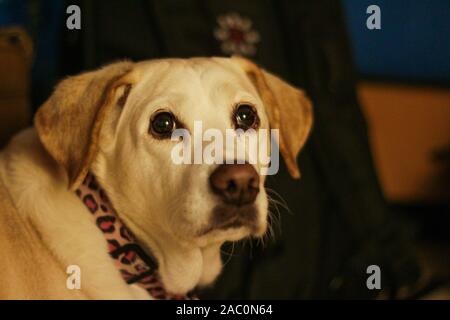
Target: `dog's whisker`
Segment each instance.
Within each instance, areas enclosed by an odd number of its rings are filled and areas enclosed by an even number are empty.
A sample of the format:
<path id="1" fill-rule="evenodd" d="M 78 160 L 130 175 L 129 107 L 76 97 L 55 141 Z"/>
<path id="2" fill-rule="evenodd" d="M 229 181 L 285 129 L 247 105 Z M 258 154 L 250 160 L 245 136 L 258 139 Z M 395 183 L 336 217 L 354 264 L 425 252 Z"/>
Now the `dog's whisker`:
<path id="1" fill-rule="evenodd" d="M 257 243 L 261 245 L 264 249 L 270 241 L 275 241 L 276 235 L 274 228 L 276 226 L 278 226 L 277 230 L 281 233 L 280 224 L 280 213 L 277 207 L 275 207 L 276 212 L 274 212 L 270 210 L 268 212 L 268 225 L 266 233 L 259 239 Z"/>
<path id="2" fill-rule="evenodd" d="M 231 259 L 234 255 L 235 248 L 235 244 L 233 241 L 231 244 L 231 252 L 228 256 L 227 260 L 225 261 L 223 265 L 226 266 L 231 260 Z"/>
<path id="3" fill-rule="evenodd" d="M 227 260 L 223 263 L 224 266 L 229 262 L 234 255 L 235 247 L 235 242 L 231 242 L 231 252 L 226 252 L 225 250 L 221 249 L 220 252 L 225 255 L 227 256 Z"/>
<path id="4" fill-rule="evenodd" d="M 269 205 L 269 209 L 268 213 L 270 221 L 272 221 L 279 224 L 281 218 L 281 214 L 280 210 L 278 206 L 281 205 L 280 202 L 274 199 L 269 195 L 268 194 Z"/>
<path id="5" fill-rule="evenodd" d="M 268 193 L 268 197 L 269 201 L 273 202 L 279 205 L 283 208 L 289 213 L 293 214 L 289 207 L 287 203 L 281 195 L 273 189 L 266 187 L 266 192 Z"/>

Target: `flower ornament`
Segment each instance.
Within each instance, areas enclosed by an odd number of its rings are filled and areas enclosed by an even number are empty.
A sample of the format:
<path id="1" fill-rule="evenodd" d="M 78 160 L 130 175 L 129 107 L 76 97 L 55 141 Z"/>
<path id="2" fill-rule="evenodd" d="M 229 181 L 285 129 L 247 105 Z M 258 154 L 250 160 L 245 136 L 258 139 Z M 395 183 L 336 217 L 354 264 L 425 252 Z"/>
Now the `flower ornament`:
<path id="1" fill-rule="evenodd" d="M 227 13 L 229 14 L 220 15 L 217 19 L 218 26 L 214 31 L 214 35 L 217 40 L 221 42 L 221 49 L 224 54 L 236 54 L 248 56 L 254 56 L 257 50 L 256 45 L 260 40 L 260 36 L 258 32 L 252 28 L 252 22 L 249 18 L 244 17 L 237 13 Z"/>

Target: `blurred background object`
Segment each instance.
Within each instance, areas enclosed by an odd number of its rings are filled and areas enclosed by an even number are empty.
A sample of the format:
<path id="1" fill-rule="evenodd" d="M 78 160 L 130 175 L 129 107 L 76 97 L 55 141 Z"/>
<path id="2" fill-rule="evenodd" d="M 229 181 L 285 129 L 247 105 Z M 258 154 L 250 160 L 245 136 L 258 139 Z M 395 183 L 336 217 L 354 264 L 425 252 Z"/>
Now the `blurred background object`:
<path id="1" fill-rule="evenodd" d="M 449 159 L 450 137 L 450 90 L 426 86 L 385 83 L 361 82 L 358 89 L 364 113 L 368 121 L 370 139 L 379 177 L 383 187 L 384 195 L 392 202 L 410 203 L 411 202 L 436 203 L 448 201 L 450 194 Z"/>
<path id="2" fill-rule="evenodd" d="M 358 92 L 368 124 L 372 150 L 384 194 L 390 201 L 398 203 L 444 203 L 449 201 L 450 197 L 449 163 L 448 154 L 450 146 L 450 43 L 449 39 L 450 1 L 438 0 L 433 2 L 395 1 L 380 0 L 376 3 L 381 9 L 382 30 L 370 30 L 363 27 L 368 16 L 359 14 L 374 2 L 367 0 L 343 0 L 355 60 L 361 80 L 358 86 Z"/>
<path id="3" fill-rule="evenodd" d="M 449 298 L 450 248 L 450 45 L 450 2 L 445 0 L 426 1 L 394 1 L 380 0 L 375 3 L 381 8 L 382 30 L 370 30 L 362 27 L 367 17 L 359 14 L 374 2 L 369 0 L 342 0 L 344 7 L 352 48 L 360 79 L 357 89 L 363 112 L 367 121 L 370 143 L 376 169 L 384 195 L 392 209 L 414 221 L 417 227 L 418 253 L 424 276 L 442 279 L 441 283 L 447 283 L 446 297 Z"/>
<path id="4" fill-rule="evenodd" d="M 61 32 L 65 22 L 64 11 L 65 5 L 64 1 L 52 0 L 0 0 L 1 55 L 0 68 L 1 73 L 0 82 L 0 94 L 2 99 L 6 99 L 1 110 L 1 131 L 0 140 L 3 146 L 15 132 L 30 125 L 33 113 L 36 109 L 37 105 L 43 102 L 50 94 L 55 83 L 61 76 L 59 67 L 61 51 Z"/>
<path id="5" fill-rule="evenodd" d="M 32 44 L 31 40 L 24 29 L 19 27 L 0 27 L 0 69 L 2 73 L 0 77 L 0 117 L 1 121 L 0 134 L 0 147 L 3 147 L 10 137 L 18 131 L 28 126 L 31 118 L 31 112 L 29 92 L 30 78 L 29 76 L 30 72 L 32 56 Z"/>
<path id="6" fill-rule="evenodd" d="M 21 102 L 2 103 L 2 128 L 13 128 L 0 134 L 6 139 L 23 125 L 11 126 L 11 119 L 30 119 L 29 115 L 49 96 L 57 79 L 124 58 L 138 60 L 166 57 L 219 56 L 240 53 L 305 90 L 314 102 L 315 125 L 307 146 L 299 158 L 302 180 L 293 182 L 282 163 L 279 174 L 267 179 L 272 202 L 274 238 L 265 240 L 265 245 L 250 241 L 224 248 L 224 271 L 214 288 L 201 292 L 201 296 L 213 298 L 337 298 L 375 298 L 381 296 L 379 290 L 368 290 L 366 268 L 373 264 L 380 266 L 382 273 L 382 293 L 389 298 L 447 297 L 450 272 L 450 212 L 449 208 L 450 154 L 450 82 L 449 2 L 445 0 L 422 2 L 410 0 L 377 2 L 381 10 L 381 30 L 370 30 L 366 28 L 367 8 L 371 1 L 359 0 L 249 0 L 129 1 L 113 0 L 105 1 L 0 0 L 0 26 L 17 26 L 32 36 L 35 47 L 33 69 L 19 68 L 17 72 L 4 69 L 2 63 L 9 68 L 13 61 L 22 61 L 24 49 L 13 49 L 14 54 L 1 60 L 0 84 L 9 83 L 12 74 L 22 75 L 21 88 L 27 88 L 27 79 L 32 78 L 32 94 L 26 89 L 19 91 L 25 102 L 31 97 L 32 107 L 20 108 Z M 67 30 L 65 8 L 73 3 L 81 7 L 82 30 Z"/>
<path id="7" fill-rule="evenodd" d="M 32 58 L 33 48 L 32 41 L 28 34 L 24 23 L 26 19 L 26 7 L 22 1 L 10 1 L 2 0 L 0 4 L 0 104 L 0 147 L 4 146 L 11 136 L 21 129 L 29 126 L 32 114 L 30 103 L 30 72 L 32 65 Z"/>

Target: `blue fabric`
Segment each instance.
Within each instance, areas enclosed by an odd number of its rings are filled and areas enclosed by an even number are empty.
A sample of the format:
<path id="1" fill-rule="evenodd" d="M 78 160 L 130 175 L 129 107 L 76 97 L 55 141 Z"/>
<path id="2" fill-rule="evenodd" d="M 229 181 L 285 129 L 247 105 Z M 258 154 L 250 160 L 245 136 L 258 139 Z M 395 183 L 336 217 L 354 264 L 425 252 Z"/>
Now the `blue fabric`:
<path id="1" fill-rule="evenodd" d="M 25 0 L 0 0 L 0 27 L 2 26 L 21 25 L 25 25 L 27 20 L 27 9 Z"/>
<path id="2" fill-rule="evenodd" d="M 353 50 L 358 70 L 365 75 L 389 78 L 397 78 L 424 81 L 450 81 L 450 1 L 446 0 L 421 1 L 413 0 L 342 0 L 347 18 L 347 22 L 352 42 Z M 369 30 L 366 26 L 366 21 L 369 16 L 366 12 L 367 7 L 374 4 L 381 8 L 381 30 Z"/>
<path id="3" fill-rule="evenodd" d="M 65 20 L 66 16 L 65 11 L 64 1 L 56 0 L 41 0 L 38 9 L 38 13 L 35 19 L 36 24 L 32 30 L 30 30 L 34 39 L 35 51 L 35 62 L 33 66 L 32 75 L 34 84 L 37 85 L 54 82 L 54 78 L 57 77 L 58 60 L 60 55 L 61 39 L 60 40 L 62 30 L 65 26 Z"/>

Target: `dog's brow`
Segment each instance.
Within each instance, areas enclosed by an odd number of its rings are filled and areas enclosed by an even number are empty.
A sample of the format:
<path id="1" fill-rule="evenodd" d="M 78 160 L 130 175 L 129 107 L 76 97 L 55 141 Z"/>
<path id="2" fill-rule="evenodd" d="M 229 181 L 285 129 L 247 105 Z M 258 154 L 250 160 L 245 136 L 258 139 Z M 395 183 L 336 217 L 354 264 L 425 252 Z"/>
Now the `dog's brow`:
<path id="1" fill-rule="evenodd" d="M 121 96 L 118 100 L 117 102 L 118 106 L 122 107 L 124 106 L 129 94 L 131 90 L 132 86 L 131 84 L 127 84 L 122 95 Z"/>

